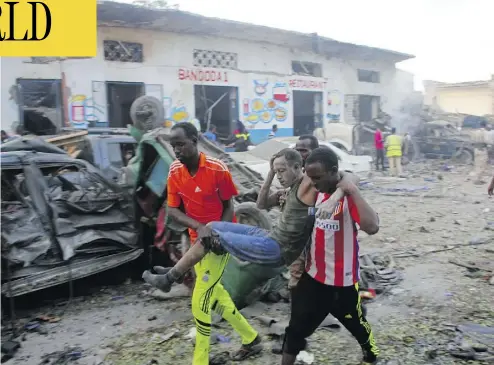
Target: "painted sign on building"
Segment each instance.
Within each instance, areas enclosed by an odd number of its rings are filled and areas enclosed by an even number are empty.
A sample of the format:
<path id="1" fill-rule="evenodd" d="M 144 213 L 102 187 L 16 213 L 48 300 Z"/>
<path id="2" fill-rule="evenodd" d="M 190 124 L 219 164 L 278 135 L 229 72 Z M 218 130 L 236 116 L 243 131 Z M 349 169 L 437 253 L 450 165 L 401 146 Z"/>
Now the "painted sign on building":
<path id="1" fill-rule="evenodd" d="M 288 81 L 288 83 L 291 89 L 305 90 L 312 91 L 321 91 L 325 90 L 328 81 L 322 80 L 319 78 L 293 78 Z"/>
<path id="2" fill-rule="evenodd" d="M 196 69 L 178 68 L 178 79 L 181 81 L 194 81 L 204 83 L 204 82 L 225 83 L 229 83 L 228 76 L 228 72 L 226 71 L 214 69 L 202 69 L 198 68 Z"/>
<path id="3" fill-rule="evenodd" d="M 329 122 L 340 122 L 343 106 L 343 97 L 342 93 L 338 90 L 332 90 L 327 93 L 327 106 L 326 104 L 327 117 Z"/>
<path id="4" fill-rule="evenodd" d="M 267 139 L 273 125 L 277 124 L 278 128 L 277 136 L 289 136 L 293 135 L 293 124 L 291 112 L 292 104 L 292 99 L 289 85 L 285 80 L 272 77 L 257 77 L 253 76 L 246 87 L 240 89 L 240 99 L 241 117 L 250 132 L 252 142 L 256 144 L 262 142 Z"/>

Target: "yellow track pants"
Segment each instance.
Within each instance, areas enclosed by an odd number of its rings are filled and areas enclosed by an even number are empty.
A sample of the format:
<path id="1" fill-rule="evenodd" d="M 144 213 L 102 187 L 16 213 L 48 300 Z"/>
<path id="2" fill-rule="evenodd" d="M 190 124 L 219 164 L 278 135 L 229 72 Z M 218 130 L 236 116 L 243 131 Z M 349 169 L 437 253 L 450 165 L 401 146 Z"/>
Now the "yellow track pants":
<path id="1" fill-rule="evenodd" d="M 258 334 L 249 324 L 236 308 L 230 296 L 221 284 L 220 281 L 229 258 L 229 254 L 221 255 L 217 255 L 210 252 L 194 267 L 196 274 L 196 281 L 193 292 L 192 299 L 192 312 L 196 326 L 196 340 L 193 358 L 193 365 L 209 365 L 209 355 L 211 328 L 211 311 L 213 310 L 224 318 L 240 336 L 243 344 L 249 344 L 256 338 Z"/>

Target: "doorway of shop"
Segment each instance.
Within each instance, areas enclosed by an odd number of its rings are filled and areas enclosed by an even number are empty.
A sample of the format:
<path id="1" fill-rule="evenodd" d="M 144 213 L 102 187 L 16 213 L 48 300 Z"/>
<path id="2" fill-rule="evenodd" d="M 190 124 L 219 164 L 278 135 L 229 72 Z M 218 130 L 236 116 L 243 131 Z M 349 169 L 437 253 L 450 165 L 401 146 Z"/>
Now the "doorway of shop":
<path id="1" fill-rule="evenodd" d="M 202 132 L 206 131 L 210 125 L 215 125 L 217 129 L 217 135 L 220 140 L 224 141 L 228 139 L 234 129 L 235 122 L 238 120 L 238 114 L 237 87 L 201 85 L 194 85 L 195 109 L 196 118 L 200 121 Z"/>
<path id="2" fill-rule="evenodd" d="M 322 121 L 322 98 L 323 94 L 322 92 L 306 91 L 295 90 L 293 93 L 293 102 L 294 124 L 294 135 L 298 136 L 306 134 L 312 134 L 319 122 Z"/>
<path id="3" fill-rule="evenodd" d="M 109 127 L 114 128 L 126 128 L 126 125 L 133 124 L 130 115 L 130 108 L 135 99 L 145 94 L 145 83 L 121 82 L 106 82 L 109 119 Z"/>

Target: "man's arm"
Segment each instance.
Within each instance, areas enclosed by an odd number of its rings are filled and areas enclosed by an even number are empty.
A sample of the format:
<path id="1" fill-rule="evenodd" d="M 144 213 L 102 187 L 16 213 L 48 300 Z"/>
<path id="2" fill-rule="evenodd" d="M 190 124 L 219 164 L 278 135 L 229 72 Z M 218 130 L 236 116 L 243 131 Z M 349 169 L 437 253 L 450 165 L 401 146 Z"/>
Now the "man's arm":
<path id="1" fill-rule="evenodd" d="M 353 209 L 351 209 L 352 218 L 358 222 L 360 229 L 370 235 L 376 234 L 379 230 L 379 219 L 377 213 L 373 209 L 366 201 L 361 194 L 359 189 L 355 185 L 355 190 L 350 194 L 349 194 L 351 198 L 354 205 Z"/>
<path id="2" fill-rule="evenodd" d="M 230 200 L 226 200 L 222 201 L 223 205 L 223 213 L 221 219 L 223 221 L 233 222 L 234 212 L 234 206 L 233 199 L 228 199 Z"/>
<path id="3" fill-rule="evenodd" d="M 217 184 L 220 198 L 223 204 L 223 211 L 222 215 L 221 220 L 224 221 L 232 222 L 234 217 L 234 206 L 233 197 L 239 194 L 230 173 L 225 165 L 225 171 L 222 171 L 219 175 Z"/>
<path id="4" fill-rule="evenodd" d="M 191 229 L 196 230 L 201 226 L 201 224 L 188 216 L 179 209 L 181 203 L 181 199 L 178 193 L 178 185 L 172 175 L 168 176 L 167 189 L 167 197 L 168 213 L 170 217 L 180 224 Z"/>
<path id="5" fill-rule="evenodd" d="M 256 204 L 259 209 L 269 209 L 278 204 L 282 191 L 277 192 L 270 195 L 270 190 L 273 180 L 275 176 L 274 172 L 271 168 L 267 177 L 262 186 L 258 196 Z"/>
<path id="6" fill-rule="evenodd" d="M 359 180 L 358 176 L 347 172 L 340 172 L 341 176 L 337 187 L 342 189 L 349 197 L 349 207 L 353 220 L 359 224 L 361 230 L 370 235 L 376 234 L 379 230 L 379 219 L 377 214 L 362 196 L 357 184 Z"/>

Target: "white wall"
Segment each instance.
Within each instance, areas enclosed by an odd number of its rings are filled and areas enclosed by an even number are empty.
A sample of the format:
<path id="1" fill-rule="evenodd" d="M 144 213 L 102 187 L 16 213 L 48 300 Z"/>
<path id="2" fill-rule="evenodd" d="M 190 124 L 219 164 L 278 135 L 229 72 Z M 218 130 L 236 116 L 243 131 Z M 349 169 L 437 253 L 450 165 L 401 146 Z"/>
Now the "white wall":
<path id="1" fill-rule="evenodd" d="M 380 95 L 384 111 L 397 105 L 395 89 L 396 70 L 394 65 L 376 61 L 369 62 L 333 59 L 314 54 L 299 52 L 277 46 L 208 37 L 192 36 L 123 28 L 99 28 L 100 49 L 97 57 L 92 59 L 68 60 L 41 65 L 25 63 L 27 59 L 17 58 L 4 58 L 1 67 L 2 129 L 19 119 L 18 108 L 9 97 L 9 90 L 18 78 L 47 78 L 60 79 L 63 71 L 66 82 L 66 105 L 72 125 L 82 127 L 85 123 L 77 123 L 77 113 L 84 109 L 84 118 L 99 122 L 103 126 L 108 120 L 105 81 L 142 82 L 146 84 L 146 93 L 162 97 L 167 111 L 167 118 L 172 122 L 194 118 L 193 84 L 236 86 L 239 88 L 238 102 L 240 118 L 252 129 L 253 138 L 258 139 L 267 134 L 273 124 L 278 124 L 280 135 L 291 135 L 293 128 L 293 116 L 290 90 L 311 90 L 324 92 L 323 102 L 325 122 L 332 118 L 344 121 L 343 108 L 345 94 Z M 238 70 L 209 69 L 221 73 L 221 80 L 207 81 L 179 80 L 188 71 L 199 71 L 193 64 L 193 48 L 238 53 Z M 103 60 L 102 42 L 106 39 L 143 43 L 144 63 L 107 62 Z M 291 60 L 323 63 L 323 78 L 291 76 Z M 357 68 L 379 71 L 381 82 L 377 84 L 357 82 Z M 278 94 L 275 98 L 272 91 L 282 92 L 286 90 L 287 100 Z"/>

